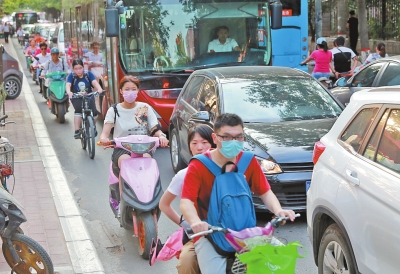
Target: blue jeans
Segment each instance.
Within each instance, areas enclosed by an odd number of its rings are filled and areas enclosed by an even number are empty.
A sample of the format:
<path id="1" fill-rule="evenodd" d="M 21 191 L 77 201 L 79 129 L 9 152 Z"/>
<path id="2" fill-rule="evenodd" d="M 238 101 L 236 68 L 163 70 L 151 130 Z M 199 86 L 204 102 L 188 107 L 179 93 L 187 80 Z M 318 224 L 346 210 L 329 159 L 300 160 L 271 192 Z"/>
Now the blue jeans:
<path id="1" fill-rule="evenodd" d="M 330 72 L 312 72 L 312 76 L 316 78 L 317 79 L 322 78 L 320 77 L 325 77 L 329 79 L 330 77 Z"/>

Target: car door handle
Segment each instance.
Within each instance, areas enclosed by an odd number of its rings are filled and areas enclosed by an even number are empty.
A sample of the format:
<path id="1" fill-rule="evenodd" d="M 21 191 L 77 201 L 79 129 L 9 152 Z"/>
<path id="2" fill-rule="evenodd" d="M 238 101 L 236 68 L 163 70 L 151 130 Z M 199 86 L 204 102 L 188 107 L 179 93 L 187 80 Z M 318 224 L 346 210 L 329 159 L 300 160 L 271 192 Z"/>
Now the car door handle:
<path id="1" fill-rule="evenodd" d="M 360 182 L 358 178 L 357 177 L 357 173 L 348 169 L 346 169 L 346 172 L 347 178 L 350 182 L 352 185 L 359 186 L 360 184 Z"/>

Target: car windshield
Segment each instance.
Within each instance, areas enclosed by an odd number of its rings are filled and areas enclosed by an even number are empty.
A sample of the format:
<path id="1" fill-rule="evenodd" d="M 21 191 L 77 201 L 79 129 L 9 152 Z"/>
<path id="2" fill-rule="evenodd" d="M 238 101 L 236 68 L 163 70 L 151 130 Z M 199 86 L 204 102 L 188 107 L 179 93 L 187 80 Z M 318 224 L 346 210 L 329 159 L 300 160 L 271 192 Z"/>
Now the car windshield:
<path id="1" fill-rule="evenodd" d="M 274 79 L 261 79 L 251 80 L 245 79 L 232 82 L 222 83 L 222 97 L 224 113 L 235 113 L 240 115 L 244 122 L 274 122 L 319 119 L 338 117 L 342 110 L 341 108 L 322 86 L 312 79 L 291 77 L 274 77 Z"/>

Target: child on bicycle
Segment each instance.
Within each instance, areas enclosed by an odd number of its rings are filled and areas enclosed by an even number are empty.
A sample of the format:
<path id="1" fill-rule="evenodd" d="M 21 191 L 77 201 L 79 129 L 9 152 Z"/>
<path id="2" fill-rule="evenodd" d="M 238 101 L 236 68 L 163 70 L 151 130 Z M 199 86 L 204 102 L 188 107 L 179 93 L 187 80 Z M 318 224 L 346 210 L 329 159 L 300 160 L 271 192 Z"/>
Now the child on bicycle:
<path id="1" fill-rule="evenodd" d="M 103 90 L 93 74 L 89 71 L 85 71 L 83 61 L 80 59 L 75 59 L 72 63 L 73 72 L 70 73 L 67 78 L 66 91 L 75 110 L 74 115 L 74 130 L 75 128 L 74 136 L 75 140 L 80 138 L 80 128 L 82 120 L 82 98 L 73 98 L 73 94 L 76 93 L 87 94 L 97 90 L 100 95 Z M 95 104 L 94 95 L 89 100 L 89 107 L 91 108 L 96 125 L 97 117 L 97 110 Z M 97 131 L 95 127 L 95 134 L 97 137 Z"/>
<path id="2" fill-rule="evenodd" d="M 215 177 L 211 171 L 198 159 L 193 159 L 189 164 L 183 185 L 180 205 L 180 209 L 185 219 L 190 225 L 194 233 L 207 231 L 209 224 L 198 216 L 207 216 L 209 209 L 209 203 Z M 243 154 L 244 135 L 242 119 L 238 115 L 226 113 L 217 117 L 214 126 L 213 140 L 217 147 L 215 150 L 205 153 L 206 157 L 213 161 L 219 167 L 225 166 L 227 171 L 231 171 L 239 162 Z M 278 199 L 272 191 L 268 182 L 259 164 L 254 155 L 244 174 L 245 178 L 252 192 L 259 196 L 268 209 L 277 216 L 288 216 L 292 222 L 295 218 L 295 213 L 291 210 L 283 210 Z M 198 261 L 202 274 L 208 274 L 225 273 L 226 269 L 226 257 L 218 253 L 211 242 L 206 237 L 200 237 L 193 240 Z M 243 216 L 232 215 L 231 218 L 240 218 Z"/>
<path id="3" fill-rule="evenodd" d="M 177 173 L 172 180 L 168 188 L 164 193 L 160 201 L 159 206 L 162 212 L 176 224 L 180 225 L 180 217 L 176 211 L 172 208 L 171 203 L 176 197 L 181 195 L 183 183 L 187 171 L 187 167 Z M 211 127 L 203 124 L 204 125 L 198 125 L 190 128 L 188 134 L 188 145 L 192 155 L 196 155 L 207 151 L 215 146 L 213 142 L 212 135 L 213 131 Z M 188 241 L 183 247 L 179 257 L 179 261 L 176 267 L 179 274 L 199 274 L 200 270 L 197 262 L 197 258 L 195 253 L 193 241 Z"/>

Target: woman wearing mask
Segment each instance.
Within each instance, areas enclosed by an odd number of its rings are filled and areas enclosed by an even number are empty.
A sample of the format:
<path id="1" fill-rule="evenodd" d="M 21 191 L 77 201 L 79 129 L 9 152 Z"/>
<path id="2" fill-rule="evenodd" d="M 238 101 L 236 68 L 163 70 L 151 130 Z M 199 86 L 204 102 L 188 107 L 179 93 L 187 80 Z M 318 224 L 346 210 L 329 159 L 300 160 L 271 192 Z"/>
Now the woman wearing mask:
<path id="1" fill-rule="evenodd" d="M 180 226 L 180 217 L 176 211 L 172 208 L 171 203 L 176 197 L 181 195 L 183 183 L 187 171 L 187 167 L 177 173 L 172 180 L 168 188 L 164 193 L 160 201 L 159 206 L 162 212 L 176 224 Z M 188 144 L 191 154 L 194 155 L 200 154 L 207 151 L 211 148 L 215 148 L 212 137 L 213 129 L 207 125 L 198 125 L 189 129 L 188 136 Z M 182 249 L 177 267 L 179 274 L 198 274 L 200 272 L 194 248 L 193 242 L 189 241 Z"/>
<path id="2" fill-rule="evenodd" d="M 325 38 L 321 37 L 319 38 L 318 38 L 316 42 L 317 46 L 317 49 L 311 53 L 311 54 L 307 59 L 303 61 L 300 65 L 304 65 L 308 63 L 309 61 L 314 60 L 315 62 L 315 66 L 313 71 L 311 75 L 318 79 L 322 77 L 326 77 L 329 79 L 330 75 L 330 71 L 335 72 L 335 70 L 332 64 L 332 52 L 328 50 L 327 42 L 326 42 Z"/>
<path id="3" fill-rule="evenodd" d="M 70 73 L 67 78 L 66 91 L 68 95 L 75 110 L 74 115 L 74 126 L 75 130 L 74 134 L 74 138 L 77 139 L 80 137 L 80 128 L 82 121 L 82 98 L 72 98 L 74 93 L 81 93 L 85 94 L 90 93 L 97 90 L 101 94 L 103 90 L 95 78 L 95 76 L 89 71 L 84 71 L 84 66 L 83 61 L 79 59 L 75 59 L 72 63 L 72 68 L 73 72 Z M 97 110 L 95 104 L 94 96 L 92 96 L 89 101 L 89 106 L 92 111 L 94 120 L 97 121 Z M 97 136 L 97 132 L 95 128 L 95 132 Z"/>
<path id="4" fill-rule="evenodd" d="M 103 129 L 100 137 L 100 141 L 104 146 L 110 143 L 109 137 L 111 130 L 114 127 L 113 137 L 125 137 L 129 135 L 148 135 L 160 138 L 159 139 L 160 147 L 167 147 L 169 142 L 165 135 L 161 130 L 156 116 L 151 106 L 145 103 L 136 101 L 139 90 L 139 81 L 136 77 L 130 76 L 124 76 L 119 83 L 119 91 L 124 99 L 123 102 L 109 108 L 105 116 Z M 130 158 L 130 153 L 127 151 L 120 148 L 115 148 L 112 155 L 113 169 L 115 175 L 119 178 L 120 165 L 123 160 Z M 120 193 L 121 191 L 121 181 L 120 183 Z"/>

